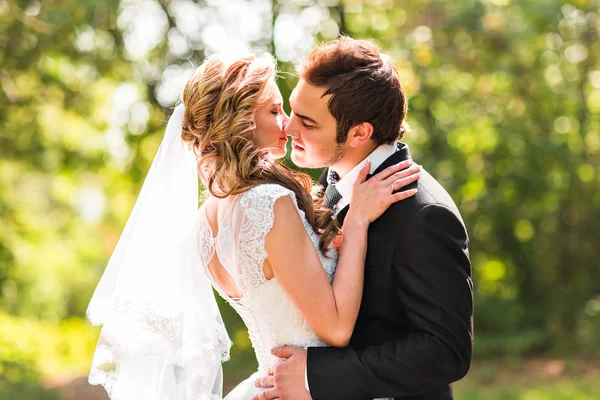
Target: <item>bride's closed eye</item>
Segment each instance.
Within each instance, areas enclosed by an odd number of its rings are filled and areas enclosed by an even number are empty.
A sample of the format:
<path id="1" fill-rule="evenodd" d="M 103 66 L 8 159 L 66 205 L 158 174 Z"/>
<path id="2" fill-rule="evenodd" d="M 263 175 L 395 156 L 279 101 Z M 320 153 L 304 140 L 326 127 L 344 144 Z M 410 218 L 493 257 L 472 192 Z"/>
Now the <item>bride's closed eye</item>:
<path id="1" fill-rule="evenodd" d="M 282 108 L 281 105 L 277 104 L 278 105 L 272 105 L 274 106 L 271 111 L 272 114 L 279 116 L 279 115 L 283 115 L 284 113 Z"/>

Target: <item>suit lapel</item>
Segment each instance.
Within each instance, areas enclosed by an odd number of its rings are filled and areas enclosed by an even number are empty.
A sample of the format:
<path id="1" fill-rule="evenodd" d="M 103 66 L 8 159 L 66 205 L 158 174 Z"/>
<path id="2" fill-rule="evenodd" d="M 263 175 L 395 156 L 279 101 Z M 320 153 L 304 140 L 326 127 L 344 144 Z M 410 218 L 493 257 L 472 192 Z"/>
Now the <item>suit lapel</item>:
<path id="1" fill-rule="evenodd" d="M 409 148 L 406 144 L 401 142 L 397 142 L 398 148 L 396 152 L 382 163 L 375 171 L 372 175 L 368 175 L 367 178 L 368 179 L 389 167 L 393 165 L 401 162 L 405 160 L 412 160 L 410 154 Z M 342 226 L 349 209 L 349 205 L 340 210 L 340 211 L 335 218 L 338 226 Z M 319 180 L 319 183 L 324 175 L 326 179 L 327 169 Z M 325 178 L 325 184 L 327 183 Z"/>
<path id="2" fill-rule="evenodd" d="M 374 175 L 375 175 L 389 167 L 393 165 L 401 162 L 405 160 L 412 160 L 410 154 L 409 148 L 406 144 L 401 142 L 397 142 L 397 151 L 391 156 L 387 159 L 377 168 L 373 174 L 368 176 L 367 179 L 369 179 Z"/>
<path id="3" fill-rule="evenodd" d="M 348 205 L 339 211 L 335 218 L 336 222 L 339 227 L 343 226 L 343 223 L 349 209 L 349 205 Z"/>
<path id="4" fill-rule="evenodd" d="M 328 184 L 327 179 L 329 168 L 325 168 L 322 173 L 318 180 L 318 184 L 322 186 L 323 187 L 323 191 L 327 188 Z"/>

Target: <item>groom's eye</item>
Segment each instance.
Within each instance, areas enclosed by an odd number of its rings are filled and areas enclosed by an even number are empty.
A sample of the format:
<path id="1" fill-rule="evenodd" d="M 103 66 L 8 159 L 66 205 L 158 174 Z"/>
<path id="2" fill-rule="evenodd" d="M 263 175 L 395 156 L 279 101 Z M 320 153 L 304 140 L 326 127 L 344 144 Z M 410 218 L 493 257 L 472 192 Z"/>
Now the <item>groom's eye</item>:
<path id="1" fill-rule="evenodd" d="M 312 126 L 307 124 L 306 123 L 303 119 L 302 121 L 302 126 L 308 129 L 316 128 L 314 127 L 316 126 Z"/>

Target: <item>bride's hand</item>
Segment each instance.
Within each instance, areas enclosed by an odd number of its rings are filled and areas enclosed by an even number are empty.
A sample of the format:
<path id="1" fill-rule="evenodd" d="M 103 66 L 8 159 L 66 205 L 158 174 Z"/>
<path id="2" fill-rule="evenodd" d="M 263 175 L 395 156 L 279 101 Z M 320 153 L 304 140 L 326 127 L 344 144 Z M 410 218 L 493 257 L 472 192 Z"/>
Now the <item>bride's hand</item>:
<path id="1" fill-rule="evenodd" d="M 387 168 L 370 179 L 366 180 L 371 165 L 369 160 L 361 171 L 354 185 L 351 204 L 349 212 L 355 217 L 360 219 L 365 218 L 367 223 L 371 223 L 381 216 L 389 207 L 393 203 L 406 199 L 415 195 L 418 189 L 412 189 L 398 192 L 398 190 L 416 181 L 420 178 L 421 166 L 414 164 L 408 168 L 410 164 L 409 159 Z"/>

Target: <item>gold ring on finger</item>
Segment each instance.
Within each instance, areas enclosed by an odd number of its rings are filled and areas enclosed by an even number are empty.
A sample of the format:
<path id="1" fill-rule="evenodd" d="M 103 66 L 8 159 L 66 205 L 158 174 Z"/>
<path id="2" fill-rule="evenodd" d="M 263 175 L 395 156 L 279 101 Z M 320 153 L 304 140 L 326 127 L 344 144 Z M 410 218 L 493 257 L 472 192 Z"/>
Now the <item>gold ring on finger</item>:
<path id="1" fill-rule="evenodd" d="M 393 181 L 390 185 L 391 189 L 392 189 L 392 193 L 395 192 L 394 182 Z"/>

